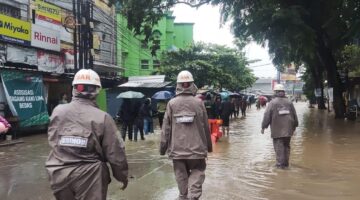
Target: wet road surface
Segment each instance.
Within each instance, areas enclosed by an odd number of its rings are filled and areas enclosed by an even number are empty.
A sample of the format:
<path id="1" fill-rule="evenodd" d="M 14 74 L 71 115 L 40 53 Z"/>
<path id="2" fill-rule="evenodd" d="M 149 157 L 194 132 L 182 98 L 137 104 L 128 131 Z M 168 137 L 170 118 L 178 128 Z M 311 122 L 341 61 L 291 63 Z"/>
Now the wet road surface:
<path id="1" fill-rule="evenodd" d="M 267 129 L 264 135 L 260 135 L 260 125 L 264 109 L 257 111 L 255 107 L 249 110 L 246 118 L 232 120 L 230 124 L 230 136 L 221 138 L 220 142 L 214 145 L 214 152 L 210 155 L 207 163 L 206 178 L 203 188 L 203 195 L 201 199 L 212 200 L 244 199 L 295 200 L 313 199 L 320 200 L 336 199 L 347 200 L 357 200 L 360 196 L 360 123 L 336 120 L 325 111 L 319 111 L 315 109 L 308 109 L 306 103 L 296 103 L 300 127 L 296 131 L 291 143 L 290 169 L 286 170 L 279 170 L 274 167 L 275 157 L 269 131 Z M 26 142 L 10 147 L 0 147 L 0 199 L 23 200 L 42 199 L 46 200 L 54 199 L 51 192 L 44 167 L 44 163 L 49 152 L 46 134 L 40 134 L 22 138 Z M 132 142 L 126 142 L 126 150 L 128 157 L 131 178 L 128 188 L 124 191 L 120 190 L 121 184 L 113 180 L 109 187 L 108 199 L 150 200 L 148 199 L 163 200 L 175 199 L 178 194 L 177 186 L 173 174 L 171 161 L 158 155 L 159 137 L 159 131 L 154 135 L 147 136 L 146 141 Z"/>

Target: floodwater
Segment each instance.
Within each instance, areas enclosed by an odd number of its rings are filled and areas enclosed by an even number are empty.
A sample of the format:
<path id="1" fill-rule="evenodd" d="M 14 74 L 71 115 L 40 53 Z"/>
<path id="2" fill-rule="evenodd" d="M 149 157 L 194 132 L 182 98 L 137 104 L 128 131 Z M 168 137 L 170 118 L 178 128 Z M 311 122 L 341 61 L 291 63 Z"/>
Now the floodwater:
<path id="1" fill-rule="evenodd" d="M 287 170 L 275 169 L 275 157 L 269 131 L 267 129 L 264 135 L 260 134 L 260 125 L 264 109 L 257 111 L 255 107 L 249 110 L 246 118 L 231 120 L 230 136 L 221 138 L 220 142 L 214 145 L 214 152 L 210 154 L 207 163 L 206 178 L 203 188 L 203 194 L 201 199 L 212 200 L 255 199 L 268 200 L 304 200 L 308 199 L 325 200 L 333 199 L 350 200 L 360 199 L 360 122 L 336 120 L 325 111 L 319 111 L 315 109 L 309 109 L 305 103 L 295 103 L 300 124 L 291 142 L 290 168 Z M 159 129 L 156 134 L 148 136 L 145 141 L 133 142 L 126 142 L 126 149 L 130 170 L 130 180 L 128 188 L 124 191 L 120 190 L 121 184 L 114 179 L 109 187 L 108 199 L 150 200 L 148 199 L 161 200 L 176 199 L 178 192 L 172 169 L 171 161 L 158 154 L 159 140 Z M 0 199 L 53 199 L 44 168 L 44 162 L 49 151 L 46 134 L 40 134 L 23 138 L 24 143 L 9 147 L 0 147 Z"/>

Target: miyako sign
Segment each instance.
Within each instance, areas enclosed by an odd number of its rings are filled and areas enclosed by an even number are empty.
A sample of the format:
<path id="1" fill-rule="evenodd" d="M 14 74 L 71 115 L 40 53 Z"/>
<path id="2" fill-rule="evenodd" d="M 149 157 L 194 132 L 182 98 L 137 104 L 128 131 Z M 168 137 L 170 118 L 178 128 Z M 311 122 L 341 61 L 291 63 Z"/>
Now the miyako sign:
<path id="1" fill-rule="evenodd" d="M 61 11 L 60 7 L 47 3 L 41 0 L 35 0 L 35 7 L 36 17 L 39 19 L 50 22 L 56 24 L 61 24 Z"/>
<path id="2" fill-rule="evenodd" d="M 61 32 L 50 29 L 47 28 L 39 25 L 33 24 L 32 26 L 32 30 L 31 45 L 35 47 L 56 51 L 60 52 L 60 33 Z"/>
<path id="3" fill-rule="evenodd" d="M 21 45 L 30 46 L 31 30 L 31 23 L 20 20 L 15 18 L 0 14 L 0 40 L 12 43 L 21 44 Z"/>

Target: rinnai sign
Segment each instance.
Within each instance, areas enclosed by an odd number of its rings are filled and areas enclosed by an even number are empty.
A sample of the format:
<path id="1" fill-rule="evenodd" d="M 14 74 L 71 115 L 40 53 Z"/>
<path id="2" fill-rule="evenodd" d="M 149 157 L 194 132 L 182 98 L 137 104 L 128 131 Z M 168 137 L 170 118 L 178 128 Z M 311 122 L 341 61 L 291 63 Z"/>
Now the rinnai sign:
<path id="1" fill-rule="evenodd" d="M 41 0 L 35 0 L 35 5 L 36 17 L 39 19 L 43 20 L 56 24 L 61 24 L 61 10 L 60 8 L 56 6 L 45 2 Z"/>
<path id="2" fill-rule="evenodd" d="M 35 47 L 39 47 L 39 48 L 51 50 L 59 52 L 60 50 L 60 32 L 49 29 L 45 27 L 34 24 L 33 23 L 32 30 L 32 36 L 31 45 Z"/>

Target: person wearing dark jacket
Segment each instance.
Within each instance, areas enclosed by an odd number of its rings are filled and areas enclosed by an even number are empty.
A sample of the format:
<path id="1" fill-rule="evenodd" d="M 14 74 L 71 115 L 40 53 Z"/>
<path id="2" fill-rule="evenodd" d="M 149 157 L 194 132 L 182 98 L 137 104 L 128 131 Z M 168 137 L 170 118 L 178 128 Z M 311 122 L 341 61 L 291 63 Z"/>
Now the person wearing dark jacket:
<path id="1" fill-rule="evenodd" d="M 138 113 L 135 119 L 134 126 L 134 141 L 136 142 L 137 140 L 138 132 L 140 132 L 141 140 L 145 140 L 144 135 L 144 118 L 146 114 L 146 110 L 145 105 L 146 107 L 145 103 L 141 104 L 139 101 L 136 105 L 136 107 L 138 111 L 137 113 Z M 138 108 L 139 107 L 141 108 Z"/>
<path id="2" fill-rule="evenodd" d="M 205 179 L 205 174 L 207 153 L 212 151 L 212 145 L 206 109 L 202 101 L 194 96 L 196 93 L 197 88 L 193 82 L 193 78 L 190 72 L 186 71 L 183 71 L 178 74 L 176 93 L 176 97 L 169 102 L 165 113 L 161 136 L 160 147 L 160 154 L 163 155 L 167 152 L 170 159 L 172 159 L 175 176 L 179 191 L 179 199 L 182 200 L 188 199 L 195 200 L 199 199 L 202 193 L 202 185 Z"/>
<path id="3" fill-rule="evenodd" d="M 285 90 L 283 85 L 277 84 L 274 88 L 275 93 L 275 98 L 270 102 L 265 111 L 262 123 L 262 128 L 261 133 L 264 134 L 264 130 L 270 125 L 271 129 L 271 136 L 273 139 L 273 143 L 276 156 L 276 167 L 283 169 L 289 167 L 290 145 L 290 141 L 293 134 L 295 130 L 298 125 L 298 120 L 295 108 L 291 101 L 288 100 L 285 95 Z"/>
<path id="4" fill-rule="evenodd" d="M 220 116 L 223 121 L 222 128 L 224 136 L 225 134 L 229 135 L 229 124 L 231 112 L 232 114 L 234 110 L 234 105 L 230 102 L 228 97 L 224 97 L 226 98 L 223 98 L 223 103 L 222 101 L 220 110 L 221 114 Z"/>
<path id="5" fill-rule="evenodd" d="M 151 101 L 149 98 L 145 100 L 143 109 L 144 119 L 144 132 L 146 136 L 149 132 L 152 133 L 154 132 L 153 127 L 152 109 L 151 105 Z"/>
<path id="6" fill-rule="evenodd" d="M 215 119 L 219 119 L 221 114 L 221 97 L 219 96 L 218 95 L 215 99 L 214 103 L 212 105 L 212 111 L 214 118 Z"/>
<path id="7" fill-rule="evenodd" d="M 133 127 L 135 119 L 138 113 L 137 112 L 135 108 L 136 106 L 132 103 L 130 99 L 124 99 L 121 107 L 119 116 L 122 121 L 122 128 L 121 132 L 123 140 L 125 141 L 126 137 L 126 133 L 128 133 L 128 138 L 131 142 L 133 138 Z"/>
<path id="8" fill-rule="evenodd" d="M 246 117 L 247 102 L 247 100 L 245 96 L 244 96 L 241 101 L 240 105 L 242 116 L 242 117 Z"/>

